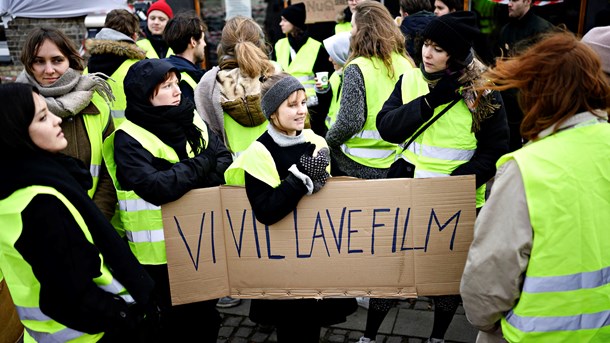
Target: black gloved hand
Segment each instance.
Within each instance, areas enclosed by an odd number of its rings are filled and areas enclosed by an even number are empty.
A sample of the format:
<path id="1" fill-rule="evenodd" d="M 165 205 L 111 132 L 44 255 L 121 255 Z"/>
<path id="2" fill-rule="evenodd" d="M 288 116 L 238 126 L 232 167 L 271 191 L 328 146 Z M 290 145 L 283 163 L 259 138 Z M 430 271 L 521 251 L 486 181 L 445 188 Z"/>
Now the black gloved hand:
<path id="1" fill-rule="evenodd" d="M 458 91 L 462 84 L 457 79 L 462 75 L 457 72 L 452 74 L 448 75 L 442 77 L 435 86 L 431 90 L 429 94 L 425 95 L 425 99 L 427 103 L 432 110 L 439 106 L 450 102 L 455 99 L 459 99 L 461 96 Z"/>
<path id="2" fill-rule="evenodd" d="M 326 170 L 323 174 L 318 176 L 314 178 L 312 178 L 313 185 L 313 189 L 312 194 L 316 193 L 322 189 L 330 175 Z"/>
<path id="3" fill-rule="evenodd" d="M 324 176 L 324 174 L 328 174 L 326 171 L 326 167 L 330 164 L 329 152 L 327 148 L 322 148 L 318 153 L 316 157 L 312 157 L 310 153 L 304 153 L 300 158 L 297 167 L 300 171 L 308 176 L 313 180 L 318 179 Z"/>

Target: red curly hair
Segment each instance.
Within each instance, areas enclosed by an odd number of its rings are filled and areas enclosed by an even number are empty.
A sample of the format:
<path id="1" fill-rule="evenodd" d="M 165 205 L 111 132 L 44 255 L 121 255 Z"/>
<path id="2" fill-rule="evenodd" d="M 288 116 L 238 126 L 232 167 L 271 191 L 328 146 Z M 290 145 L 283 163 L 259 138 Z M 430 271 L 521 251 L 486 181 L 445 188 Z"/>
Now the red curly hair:
<path id="1" fill-rule="evenodd" d="M 482 76 L 488 80 L 484 88 L 499 90 L 505 90 L 515 88 L 519 90 L 519 104 L 524 113 L 524 117 L 520 129 L 522 137 L 529 140 L 536 139 L 540 132 L 556 123 L 560 124 L 575 114 L 586 111 L 605 110 L 610 108 L 610 83 L 601 68 L 601 61 L 597 54 L 585 44 L 580 42 L 571 32 L 555 32 L 548 35 L 517 57 L 505 60 L 499 60 L 495 68 L 489 70 Z"/>

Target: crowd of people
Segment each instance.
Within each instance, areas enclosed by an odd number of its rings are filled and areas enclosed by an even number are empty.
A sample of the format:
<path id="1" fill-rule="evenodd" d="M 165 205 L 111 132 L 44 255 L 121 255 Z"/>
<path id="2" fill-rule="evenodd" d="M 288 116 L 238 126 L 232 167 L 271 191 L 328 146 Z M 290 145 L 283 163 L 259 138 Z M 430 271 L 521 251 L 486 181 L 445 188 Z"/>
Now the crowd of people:
<path id="1" fill-rule="evenodd" d="M 463 9 L 461 1 L 400 0 L 401 18 L 393 18 L 387 8 L 375 0 L 351 0 L 336 20 L 335 34 L 319 42 L 308 29 L 304 2 L 282 8 L 279 27 L 284 37 L 272 42 L 254 19 L 238 16 L 226 20 L 218 47 L 218 65 L 203 69 L 206 25 L 196 13 L 175 13 L 165 0 L 158 0 L 148 8 L 146 28 L 140 33 L 139 19 L 124 8 L 107 14 L 105 26 L 87 45 L 90 56 L 86 63 L 72 41 L 58 28 L 40 27 L 29 31 L 20 56 L 24 69 L 14 83 L 0 85 L 0 119 L 5 127 L 0 143 L 9 163 L 0 169 L 0 277 L 9 289 L 28 342 L 186 342 L 194 336 L 204 342 L 216 342 L 222 319 L 216 307 L 237 305 L 240 300 L 230 297 L 172 306 L 161 206 L 179 199 L 190 190 L 229 184 L 243 187 L 258 222 L 272 226 L 295 210 L 302 198 L 318 193 L 332 175 L 367 179 L 402 177 L 422 178 L 475 175 L 477 221 L 459 293 L 433 297 L 434 321 L 428 342 L 441 343 L 460 302 L 471 324 L 480 331 L 476 342 L 606 342 L 610 340 L 610 281 L 610 233 L 605 225 L 610 221 L 610 128 L 607 111 L 610 107 L 610 26 L 594 28 L 581 39 L 533 14 L 532 0 L 511 0 L 508 5 L 510 21 L 501 31 L 498 56 L 488 63 L 491 50 L 478 28 L 476 14 Z M 355 298 L 252 300 L 249 319 L 259 324 L 275 326 L 279 343 L 318 343 L 322 327 L 342 322 L 359 306 Z M 374 343 L 381 324 L 396 299 L 367 298 L 367 321 L 358 343 Z M 315 76 L 320 72 L 330 73 L 328 80 Z"/>

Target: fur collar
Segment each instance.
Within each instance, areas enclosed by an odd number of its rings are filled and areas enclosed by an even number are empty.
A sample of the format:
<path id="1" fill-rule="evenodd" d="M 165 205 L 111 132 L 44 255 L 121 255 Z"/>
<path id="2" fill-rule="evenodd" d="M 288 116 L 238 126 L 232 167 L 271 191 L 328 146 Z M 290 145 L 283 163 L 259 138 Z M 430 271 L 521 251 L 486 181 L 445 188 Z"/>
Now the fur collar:
<path id="1" fill-rule="evenodd" d="M 92 55 L 111 54 L 119 56 L 123 56 L 129 59 L 136 59 L 141 60 L 146 57 L 145 51 L 139 48 L 136 44 L 123 41 L 92 39 L 87 39 L 85 45 L 88 52 Z"/>

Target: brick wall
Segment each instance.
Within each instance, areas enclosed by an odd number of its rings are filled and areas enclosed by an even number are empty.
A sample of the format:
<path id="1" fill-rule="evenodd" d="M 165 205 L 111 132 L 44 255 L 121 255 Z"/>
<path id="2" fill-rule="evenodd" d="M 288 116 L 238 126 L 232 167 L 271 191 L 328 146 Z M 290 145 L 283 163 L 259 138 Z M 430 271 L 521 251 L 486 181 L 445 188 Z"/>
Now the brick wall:
<path id="1" fill-rule="evenodd" d="M 0 76 L 4 79 L 14 77 L 23 69 L 19 59 L 24 42 L 28 32 L 35 27 L 47 26 L 57 28 L 61 30 L 74 40 L 76 46 L 80 48 L 84 39 L 86 38 L 87 31 L 84 22 L 84 16 L 79 17 L 69 18 L 36 19 L 32 18 L 16 18 L 8 23 L 8 27 L 5 31 L 8 45 L 11 56 L 13 62 L 13 66 L 6 66 L 0 67 Z"/>

